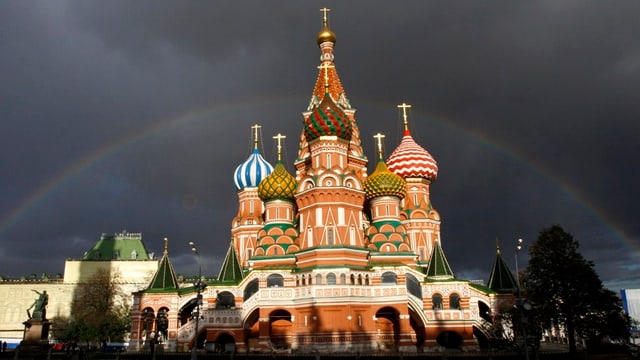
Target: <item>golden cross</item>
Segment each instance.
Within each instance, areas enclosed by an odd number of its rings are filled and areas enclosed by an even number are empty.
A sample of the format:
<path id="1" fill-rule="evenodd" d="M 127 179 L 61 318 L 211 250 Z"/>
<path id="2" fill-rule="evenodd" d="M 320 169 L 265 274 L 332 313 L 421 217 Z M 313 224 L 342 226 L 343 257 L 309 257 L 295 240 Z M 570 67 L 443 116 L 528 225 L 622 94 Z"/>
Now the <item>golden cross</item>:
<path id="1" fill-rule="evenodd" d="M 281 150 L 282 148 L 281 141 L 285 139 L 287 137 L 279 133 L 277 135 L 273 136 L 273 139 L 276 139 L 277 143 L 277 148 L 278 160 L 281 160 Z"/>
<path id="2" fill-rule="evenodd" d="M 164 239 L 164 253 L 165 255 L 168 254 L 168 239 L 166 236 Z"/>
<path id="3" fill-rule="evenodd" d="M 377 133 L 377 134 L 373 136 L 377 141 L 378 152 L 378 156 L 381 160 L 382 156 L 382 139 L 386 138 L 384 137 L 386 136 L 380 133 Z"/>
<path id="4" fill-rule="evenodd" d="M 326 7 L 319 10 L 322 12 L 323 12 L 323 23 L 324 27 L 326 27 L 328 23 L 328 11 L 329 13 L 330 9 L 326 8 Z"/>
<path id="5" fill-rule="evenodd" d="M 254 129 L 254 149 L 257 149 L 258 147 L 259 140 L 258 139 L 258 132 L 261 127 L 259 124 L 254 124 L 251 128 L 253 131 Z"/>
<path id="6" fill-rule="evenodd" d="M 325 90 L 326 92 L 329 86 L 329 81 L 328 70 L 329 68 L 333 68 L 335 67 L 328 62 L 324 62 L 319 66 L 317 67 L 320 69 L 324 69 L 324 70 Z"/>
<path id="7" fill-rule="evenodd" d="M 411 105 L 404 103 L 401 104 L 396 107 L 404 109 L 403 110 L 404 131 L 408 130 L 407 110 L 407 109 L 411 108 Z"/>

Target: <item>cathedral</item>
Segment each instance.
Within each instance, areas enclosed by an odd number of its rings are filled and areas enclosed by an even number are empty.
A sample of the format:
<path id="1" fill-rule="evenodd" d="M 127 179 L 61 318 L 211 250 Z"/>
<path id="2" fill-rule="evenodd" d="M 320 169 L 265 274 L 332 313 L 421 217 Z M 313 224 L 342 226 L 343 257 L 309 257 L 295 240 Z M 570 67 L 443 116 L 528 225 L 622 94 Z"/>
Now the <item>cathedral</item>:
<path id="1" fill-rule="evenodd" d="M 384 134 L 376 134 L 377 154 L 375 170 L 367 174 L 368 159 L 364 154 L 356 114 L 341 83 L 334 59 L 336 35 L 331 31 L 324 8 L 322 27 L 316 38 L 320 51 L 320 64 L 312 64 L 318 73 L 309 104 L 303 109 L 303 126 L 293 167 L 295 174 L 289 172 L 282 160 L 282 133 L 274 136 L 279 151 L 275 164 L 270 164 L 259 151 L 260 124 L 252 127 L 253 152 L 232 174 L 238 197 L 237 212 L 231 223 L 231 240 L 223 265 L 217 278 L 198 277 L 186 285 L 178 280 L 170 260 L 167 242 L 158 269 L 148 287 L 135 293 L 133 299 L 130 350 L 144 350 L 154 343 L 168 351 L 189 351 L 193 348 L 221 352 L 356 352 L 379 351 L 424 352 L 448 348 L 475 350 L 489 347 L 497 332 L 500 310 L 512 302 L 515 279 L 498 253 L 487 285 L 456 278 L 444 254 L 440 232 L 441 218 L 431 201 L 431 186 L 438 176 L 437 161 L 411 136 L 407 104 L 398 105 L 404 124 L 404 134 L 401 141 L 389 155 L 383 153 Z"/>

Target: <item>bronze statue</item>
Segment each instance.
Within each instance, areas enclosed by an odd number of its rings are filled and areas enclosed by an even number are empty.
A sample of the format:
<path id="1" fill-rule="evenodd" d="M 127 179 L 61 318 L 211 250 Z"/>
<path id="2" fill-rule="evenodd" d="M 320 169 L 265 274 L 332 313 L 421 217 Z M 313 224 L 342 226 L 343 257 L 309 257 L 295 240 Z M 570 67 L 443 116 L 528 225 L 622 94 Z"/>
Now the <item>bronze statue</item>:
<path id="1" fill-rule="evenodd" d="M 27 312 L 29 319 L 40 320 L 46 320 L 46 307 L 48 303 L 48 295 L 45 289 L 42 293 L 41 293 L 36 290 L 31 290 L 40 295 L 34 302 L 27 310 Z M 29 310 L 34 309 L 32 314 Z"/>

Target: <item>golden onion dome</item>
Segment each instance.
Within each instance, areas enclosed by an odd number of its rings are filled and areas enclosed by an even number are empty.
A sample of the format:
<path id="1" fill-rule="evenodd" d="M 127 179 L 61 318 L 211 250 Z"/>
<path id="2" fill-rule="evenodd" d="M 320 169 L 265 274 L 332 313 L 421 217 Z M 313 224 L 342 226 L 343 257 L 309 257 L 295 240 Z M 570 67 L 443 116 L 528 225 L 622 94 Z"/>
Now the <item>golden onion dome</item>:
<path id="1" fill-rule="evenodd" d="M 388 170 L 385 162 L 380 158 L 374 172 L 364 181 L 363 186 L 365 191 L 365 195 L 367 200 L 377 197 L 384 196 L 394 196 L 403 199 L 406 195 L 406 183 L 403 178 Z"/>
<path id="2" fill-rule="evenodd" d="M 264 201 L 279 199 L 284 200 L 293 200 L 297 186 L 297 182 L 293 176 L 288 173 L 281 160 L 279 160 L 274 168 L 273 172 L 262 180 L 258 187 L 258 196 Z"/>
<path id="3" fill-rule="evenodd" d="M 317 38 L 317 44 L 319 45 L 325 42 L 330 42 L 335 44 L 336 42 L 336 35 L 327 27 L 329 26 L 324 26 L 322 30 L 318 33 Z"/>

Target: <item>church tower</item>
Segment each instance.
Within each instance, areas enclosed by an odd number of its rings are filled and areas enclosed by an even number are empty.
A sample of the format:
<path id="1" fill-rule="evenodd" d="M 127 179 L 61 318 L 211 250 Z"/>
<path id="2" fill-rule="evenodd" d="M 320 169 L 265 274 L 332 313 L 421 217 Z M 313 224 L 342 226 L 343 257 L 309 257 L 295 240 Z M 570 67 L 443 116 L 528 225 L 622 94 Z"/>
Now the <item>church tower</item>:
<path id="1" fill-rule="evenodd" d="M 235 248 L 241 267 L 246 268 L 248 264 L 248 259 L 252 257 L 257 244 L 256 235 L 263 225 L 263 221 L 262 214 L 264 210 L 264 206 L 262 201 L 258 195 L 258 184 L 273 171 L 273 166 L 264 159 L 259 150 L 259 135 L 260 125 L 256 124 L 252 126 L 253 140 L 253 151 L 247 159 L 237 167 L 234 173 L 234 183 L 236 187 L 239 201 L 237 215 L 233 218 L 231 229 L 232 244 Z"/>
<path id="2" fill-rule="evenodd" d="M 295 196 L 299 214 L 300 250 L 334 246 L 365 247 L 363 229 L 365 225 L 363 210 L 365 198 L 362 182 L 366 175 L 367 158 L 363 155 L 358 127 L 355 118 L 355 111 L 349 103 L 335 67 L 333 50 L 336 42 L 335 34 L 329 28 L 327 13 L 329 9 L 323 9 L 324 13 L 322 27 L 317 39 L 321 54 L 318 76 L 308 108 L 303 114 L 304 128 L 301 135 L 298 156 L 295 163 L 298 186 Z"/>
<path id="3" fill-rule="evenodd" d="M 403 222 L 407 231 L 408 240 L 411 248 L 418 256 L 418 264 L 426 265 L 437 241 L 440 241 L 440 214 L 432 207 L 430 192 L 430 185 L 436 179 L 438 171 L 437 163 L 428 151 L 414 141 L 409 129 L 407 110 L 412 106 L 404 103 L 397 107 L 403 111 L 404 133 L 401 142 L 388 158 L 387 163 L 389 170 L 404 178 L 407 186 L 407 194 L 401 203 Z"/>

